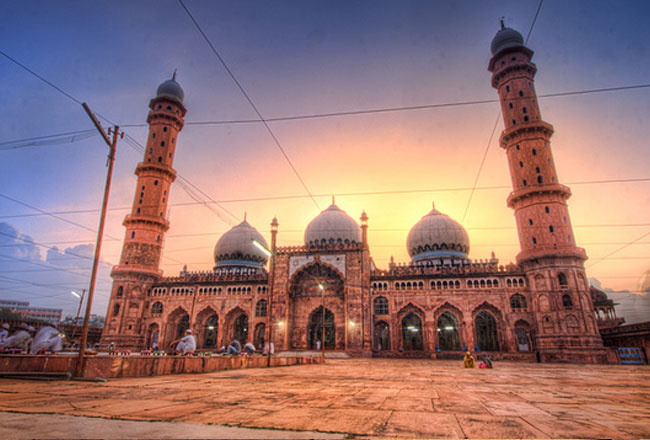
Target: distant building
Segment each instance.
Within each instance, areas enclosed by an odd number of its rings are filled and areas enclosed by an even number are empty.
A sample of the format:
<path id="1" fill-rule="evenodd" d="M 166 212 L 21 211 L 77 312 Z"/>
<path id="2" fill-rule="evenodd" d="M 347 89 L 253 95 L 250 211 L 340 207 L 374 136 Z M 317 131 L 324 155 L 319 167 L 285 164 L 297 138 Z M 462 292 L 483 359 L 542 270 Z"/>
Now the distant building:
<path id="1" fill-rule="evenodd" d="M 61 321 L 63 310 L 59 309 L 36 307 L 30 307 L 28 301 L 24 301 L 4 300 L 0 299 L 0 309 L 8 309 L 13 313 L 21 315 L 25 319 L 35 319 L 58 325 Z"/>

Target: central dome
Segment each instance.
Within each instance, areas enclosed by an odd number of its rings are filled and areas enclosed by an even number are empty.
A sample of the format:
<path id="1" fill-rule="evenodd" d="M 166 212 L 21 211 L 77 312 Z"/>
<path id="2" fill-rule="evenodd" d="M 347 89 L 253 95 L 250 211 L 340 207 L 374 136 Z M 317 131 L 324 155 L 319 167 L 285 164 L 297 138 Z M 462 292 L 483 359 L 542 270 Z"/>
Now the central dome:
<path id="1" fill-rule="evenodd" d="M 245 220 L 243 222 L 235 226 L 220 237 L 215 247 L 214 254 L 216 268 L 220 267 L 235 266 L 260 267 L 264 266 L 268 258 L 266 254 L 254 244 L 254 240 L 268 250 L 267 243 L 260 233 Z"/>
<path id="2" fill-rule="evenodd" d="M 410 231 L 407 238 L 407 249 L 413 261 L 438 259 L 467 259 L 467 255 L 469 251 L 469 238 L 467 232 L 459 223 L 436 210 L 435 207 L 417 223 Z"/>
<path id="3" fill-rule="evenodd" d="M 305 231 L 305 245 L 314 246 L 332 244 L 337 244 L 361 243 L 361 232 L 359 227 L 355 220 L 353 219 L 333 203 L 310 222 Z"/>

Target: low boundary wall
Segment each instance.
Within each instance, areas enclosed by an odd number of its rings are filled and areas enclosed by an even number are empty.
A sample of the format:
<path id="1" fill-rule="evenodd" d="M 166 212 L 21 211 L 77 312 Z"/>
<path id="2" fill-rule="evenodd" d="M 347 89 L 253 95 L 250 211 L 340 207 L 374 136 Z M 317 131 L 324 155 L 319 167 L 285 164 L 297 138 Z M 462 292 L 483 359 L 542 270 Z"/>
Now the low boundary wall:
<path id="1" fill-rule="evenodd" d="M 85 359 L 86 365 L 84 377 L 120 378 L 195 373 L 206 373 L 234 369 L 267 367 L 269 359 L 265 356 L 223 356 L 205 357 L 183 356 L 89 356 Z M 68 372 L 74 375 L 78 356 L 58 355 L 0 355 L 0 372 L 56 372 L 63 373 Z M 323 363 L 323 359 L 319 357 L 307 357 L 297 356 L 281 357 L 271 356 L 271 367 L 313 364 Z"/>

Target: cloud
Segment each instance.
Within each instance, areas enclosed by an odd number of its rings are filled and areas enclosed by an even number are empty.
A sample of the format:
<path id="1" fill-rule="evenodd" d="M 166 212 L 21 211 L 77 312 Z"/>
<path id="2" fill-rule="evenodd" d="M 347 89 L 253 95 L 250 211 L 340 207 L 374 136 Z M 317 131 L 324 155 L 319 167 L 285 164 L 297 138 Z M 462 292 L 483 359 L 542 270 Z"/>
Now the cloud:
<path id="1" fill-rule="evenodd" d="M 625 318 L 625 323 L 628 324 L 650 321 L 650 297 L 645 290 L 643 293 L 637 292 L 633 292 L 626 290 L 617 290 L 602 287 L 602 283 L 597 278 L 589 278 L 591 285 L 605 292 L 611 300 L 613 300 L 615 304 L 616 316 Z"/>
<path id="2" fill-rule="evenodd" d="M 88 289 L 94 254 L 94 245 L 90 243 L 62 249 L 55 247 L 50 248 L 38 245 L 30 236 L 22 233 L 9 223 L 0 221 L 0 298 L 27 301 L 33 306 L 60 308 L 64 310 L 64 315 L 75 314 L 78 306 L 78 300 L 69 291 Z M 112 266 L 102 260 L 99 265 L 92 312 L 101 315 L 105 315 L 111 285 L 110 272 Z"/>

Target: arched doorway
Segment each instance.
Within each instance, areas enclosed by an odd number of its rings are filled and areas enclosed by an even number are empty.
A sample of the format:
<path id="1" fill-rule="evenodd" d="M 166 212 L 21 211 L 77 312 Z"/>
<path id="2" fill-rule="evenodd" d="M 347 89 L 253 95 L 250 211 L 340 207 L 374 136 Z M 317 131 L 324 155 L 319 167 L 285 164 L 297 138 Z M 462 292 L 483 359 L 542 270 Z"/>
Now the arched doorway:
<path id="1" fill-rule="evenodd" d="M 207 318 L 204 325 L 204 329 L 203 348 L 210 349 L 214 349 L 218 348 L 217 346 L 218 324 L 218 317 L 216 314 L 212 314 L 211 316 Z"/>
<path id="2" fill-rule="evenodd" d="M 258 323 L 255 328 L 253 342 L 256 348 L 261 350 L 264 346 L 265 336 L 265 332 L 266 328 L 264 323 Z"/>
<path id="3" fill-rule="evenodd" d="M 184 336 L 185 336 L 185 332 L 189 327 L 189 315 L 186 310 L 181 307 L 179 307 L 167 316 L 164 334 L 164 340 L 159 342 L 159 347 L 166 349 L 170 348 L 171 342 Z"/>
<path id="4" fill-rule="evenodd" d="M 444 312 L 438 319 L 437 324 L 438 348 L 442 351 L 457 351 L 461 349 L 461 344 L 460 339 L 458 322 L 455 316 L 449 312 Z"/>
<path id="5" fill-rule="evenodd" d="M 475 317 L 475 328 L 477 345 L 481 351 L 499 351 L 499 345 L 496 320 L 491 314 L 484 310 Z"/>
<path id="6" fill-rule="evenodd" d="M 423 350 L 422 320 L 415 313 L 411 312 L 402 319 L 402 346 L 404 350 Z"/>
<path id="7" fill-rule="evenodd" d="M 517 347 L 519 352 L 527 352 L 531 351 L 530 340 L 531 342 L 530 334 L 529 325 L 526 321 L 520 320 L 515 323 L 515 336 Z"/>
<path id="8" fill-rule="evenodd" d="M 159 332 L 159 328 L 158 324 L 153 323 L 148 327 L 146 343 L 146 348 L 150 348 L 154 349 L 158 348 Z"/>
<path id="9" fill-rule="evenodd" d="M 178 322 L 176 326 L 176 338 L 180 338 L 184 337 L 186 332 L 190 327 L 189 318 L 189 314 L 186 313 L 186 314 L 181 317 Z"/>
<path id="10" fill-rule="evenodd" d="M 238 340 L 243 346 L 248 340 L 248 317 L 244 314 L 239 315 L 234 322 L 233 331 L 233 340 Z"/>
<path id="11" fill-rule="evenodd" d="M 375 324 L 374 333 L 374 337 L 375 341 L 374 346 L 376 351 L 390 350 L 390 338 L 389 325 L 384 321 L 380 321 Z"/>
<path id="12" fill-rule="evenodd" d="M 307 341 L 309 349 L 317 349 L 317 341 L 321 341 L 323 333 L 323 309 L 321 305 L 311 313 L 307 333 Z M 325 348 L 335 348 L 335 336 L 334 315 L 327 307 L 325 310 L 325 323 L 324 327 L 325 333 Z"/>

